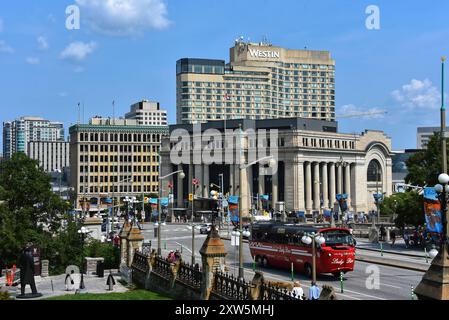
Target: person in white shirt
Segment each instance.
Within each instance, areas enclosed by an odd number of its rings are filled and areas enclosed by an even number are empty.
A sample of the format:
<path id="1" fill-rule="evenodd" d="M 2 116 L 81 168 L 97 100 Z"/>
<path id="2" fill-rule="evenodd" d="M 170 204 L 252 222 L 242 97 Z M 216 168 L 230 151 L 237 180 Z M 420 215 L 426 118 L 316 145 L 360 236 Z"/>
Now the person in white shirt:
<path id="1" fill-rule="evenodd" d="M 291 293 L 292 296 L 297 298 L 301 300 L 303 300 L 304 293 L 303 289 L 300 284 L 299 281 L 295 281 L 294 284 L 294 286 Z"/>

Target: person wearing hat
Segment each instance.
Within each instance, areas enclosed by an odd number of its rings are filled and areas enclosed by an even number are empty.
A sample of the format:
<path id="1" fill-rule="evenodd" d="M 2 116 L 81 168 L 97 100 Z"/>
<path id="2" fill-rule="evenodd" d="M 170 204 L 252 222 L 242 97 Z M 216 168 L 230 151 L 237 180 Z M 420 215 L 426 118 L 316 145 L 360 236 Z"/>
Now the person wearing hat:
<path id="1" fill-rule="evenodd" d="M 301 286 L 299 281 L 295 281 L 294 284 L 294 286 L 291 292 L 291 294 L 292 296 L 297 298 L 301 300 L 303 300 L 304 294 L 303 288 Z"/>

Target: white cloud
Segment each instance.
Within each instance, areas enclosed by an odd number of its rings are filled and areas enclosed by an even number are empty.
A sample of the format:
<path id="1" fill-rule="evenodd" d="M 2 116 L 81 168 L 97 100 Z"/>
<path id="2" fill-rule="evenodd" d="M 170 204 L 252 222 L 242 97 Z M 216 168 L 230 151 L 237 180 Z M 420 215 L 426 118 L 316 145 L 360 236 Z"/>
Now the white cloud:
<path id="1" fill-rule="evenodd" d="M 5 41 L 1 40 L 0 41 L 0 53 L 9 53 L 11 54 L 15 52 L 13 48 L 8 45 Z"/>
<path id="2" fill-rule="evenodd" d="M 441 94 L 439 91 L 432 83 L 429 79 L 421 80 L 412 79 L 409 84 L 405 84 L 398 90 L 394 90 L 391 94 L 393 98 L 403 106 L 412 109 L 438 109 L 441 98 L 440 99 Z"/>
<path id="3" fill-rule="evenodd" d="M 352 104 L 347 104 L 340 107 L 337 116 L 337 120 L 340 118 L 345 119 L 343 118 L 358 119 L 377 119 L 384 118 L 386 112 L 385 109 L 378 108 L 376 107 L 367 109 L 358 107 Z"/>
<path id="4" fill-rule="evenodd" d="M 39 36 L 37 39 L 38 45 L 38 49 L 41 50 L 46 50 L 50 47 L 49 46 L 48 42 L 46 38 L 42 36 Z"/>
<path id="5" fill-rule="evenodd" d="M 35 65 L 40 64 L 40 59 L 37 57 L 28 57 L 27 56 L 26 61 L 28 64 Z"/>
<path id="6" fill-rule="evenodd" d="M 83 60 L 90 54 L 95 50 L 96 46 L 97 46 L 95 42 L 86 43 L 82 42 L 73 42 L 68 45 L 63 51 L 60 55 L 61 59 L 68 60 L 74 62 L 80 62 Z"/>
<path id="7" fill-rule="evenodd" d="M 141 34 L 145 31 L 151 29 L 163 29 L 169 26 L 170 22 L 167 18 L 167 7 L 163 0 L 74 0 L 79 6 L 82 14 L 82 18 L 85 17 L 92 29 L 98 32 L 115 36 L 124 36 L 137 34 Z"/>

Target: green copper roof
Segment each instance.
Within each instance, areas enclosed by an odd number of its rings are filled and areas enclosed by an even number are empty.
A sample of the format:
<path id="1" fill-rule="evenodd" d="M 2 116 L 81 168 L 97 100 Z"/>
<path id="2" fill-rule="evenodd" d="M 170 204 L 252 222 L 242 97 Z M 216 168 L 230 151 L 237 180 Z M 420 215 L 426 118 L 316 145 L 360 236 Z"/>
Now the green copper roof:
<path id="1" fill-rule="evenodd" d="M 130 133 L 137 133 L 168 134 L 169 132 L 168 126 L 156 126 L 134 125 L 99 125 L 82 124 L 78 125 L 74 125 L 69 128 L 69 134 L 75 133 L 80 131 L 85 132 L 117 132 L 121 133 L 125 132 Z"/>

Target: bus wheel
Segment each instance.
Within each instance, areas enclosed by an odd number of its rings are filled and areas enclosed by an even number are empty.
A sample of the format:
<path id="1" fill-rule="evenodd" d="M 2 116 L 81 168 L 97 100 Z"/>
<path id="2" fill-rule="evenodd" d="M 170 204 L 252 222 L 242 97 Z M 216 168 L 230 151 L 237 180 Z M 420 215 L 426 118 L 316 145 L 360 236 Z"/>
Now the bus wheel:
<path id="1" fill-rule="evenodd" d="M 304 266 L 304 271 L 306 276 L 310 278 L 312 277 L 312 272 L 313 274 L 312 267 L 310 264 L 306 263 Z"/>
<path id="2" fill-rule="evenodd" d="M 265 267 L 269 266 L 268 265 L 268 259 L 265 257 L 263 257 L 262 261 L 262 265 Z"/>

